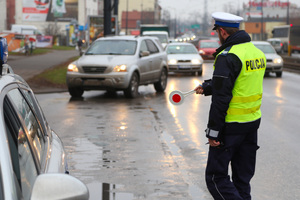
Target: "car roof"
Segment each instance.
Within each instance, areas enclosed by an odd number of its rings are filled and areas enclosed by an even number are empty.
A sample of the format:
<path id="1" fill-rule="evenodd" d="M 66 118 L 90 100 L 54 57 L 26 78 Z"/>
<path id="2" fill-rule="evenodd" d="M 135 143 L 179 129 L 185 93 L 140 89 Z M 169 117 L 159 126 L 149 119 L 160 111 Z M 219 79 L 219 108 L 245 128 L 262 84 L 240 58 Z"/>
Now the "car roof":
<path id="1" fill-rule="evenodd" d="M 123 36 L 108 36 L 102 37 L 97 39 L 96 41 L 103 40 L 133 40 L 135 41 L 140 39 L 141 38 L 151 38 L 153 39 L 157 37 L 149 36 L 144 36 L 136 35 L 138 36 L 128 35 L 123 35 L 125 36 L 121 35 Z"/>
<path id="2" fill-rule="evenodd" d="M 8 85 L 12 83 L 21 83 L 27 85 L 27 84 L 24 80 L 23 78 L 16 74 L 15 74 L 11 71 L 12 72 L 5 73 L 2 75 L 0 75 L 0 91 L 1 91 Z M 8 65 L 6 63 L 4 67 L 7 67 L 12 68 Z"/>
<path id="3" fill-rule="evenodd" d="M 267 39 L 267 41 L 281 41 L 281 39 L 277 38 L 271 38 Z"/>
<path id="4" fill-rule="evenodd" d="M 212 40 L 214 39 L 210 40 L 199 40 L 199 42 L 218 42 L 218 40 Z"/>
<path id="5" fill-rule="evenodd" d="M 171 46 L 176 45 L 194 45 L 190 43 L 180 42 L 171 42 L 173 43 L 169 43 L 168 46 L 170 46 L 173 45 Z"/>
<path id="6" fill-rule="evenodd" d="M 266 41 L 250 41 L 254 44 L 258 44 L 265 45 L 270 45 L 270 43 Z"/>

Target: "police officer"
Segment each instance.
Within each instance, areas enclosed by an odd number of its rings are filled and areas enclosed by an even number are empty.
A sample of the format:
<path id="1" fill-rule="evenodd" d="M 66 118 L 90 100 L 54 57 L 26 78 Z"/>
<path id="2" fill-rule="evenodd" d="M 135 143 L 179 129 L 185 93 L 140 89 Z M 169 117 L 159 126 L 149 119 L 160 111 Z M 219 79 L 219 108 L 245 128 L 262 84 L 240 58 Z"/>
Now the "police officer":
<path id="1" fill-rule="evenodd" d="M 255 168 L 257 146 L 257 131 L 259 127 L 261 118 L 261 113 L 260 109 L 263 89 L 263 79 L 266 67 L 266 59 L 264 54 L 252 44 L 250 36 L 244 31 L 239 29 L 239 25 L 243 18 L 232 14 L 220 12 L 211 14 L 215 21 L 213 30 L 217 31 L 221 44 L 214 54 L 215 58 L 213 76 L 211 80 L 206 80 L 199 86 L 195 88 L 197 94 L 212 95 L 208 124 L 205 131 L 210 145 L 206 169 L 206 183 L 209 190 L 214 199 L 227 200 L 247 200 L 251 199 L 250 190 L 250 181 L 254 174 Z M 228 172 L 229 164 L 231 164 L 232 174 L 231 180 Z"/>

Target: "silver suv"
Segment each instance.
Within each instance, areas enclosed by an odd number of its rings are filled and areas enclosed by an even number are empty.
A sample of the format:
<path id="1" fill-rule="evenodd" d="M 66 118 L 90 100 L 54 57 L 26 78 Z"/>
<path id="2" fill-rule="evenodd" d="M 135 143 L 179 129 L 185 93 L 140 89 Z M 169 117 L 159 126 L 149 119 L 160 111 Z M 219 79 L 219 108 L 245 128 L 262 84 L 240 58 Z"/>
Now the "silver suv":
<path id="1" fill-rule="evenodd" d="M 158 39 L 156 37 L 144 36 L 111 36 L 97 39 L 80 58 L 68 66 L 67 77 L 67 84 L 69 92 L 72 97 L 81 97 L 85 90 L 102 90 L 113 91 L 122 90 L 127 98 L 135 98 L 138 94 L 138 89 L 139 85 L 154 84 L 154 87 L 157 92 L 163 92 L 167 85 L 168 66 L 167 63 L 167 55 Z"/>
<path id="2" fill-rule="evenodd" d="M 56 133 L 50 127 L 47 122 L 39 104 L 28 84 L 19 76 L 13 73 L 11 67 L 6 64 L 7 58 L 7 45 L 5 39 L 0 38 L 0 51 L 1 55 L 0 64 L 0 139 L 0 200 L 4 199 L 17 200 L 21 199 L 25 200 L 58 199 L 89 199 L 89 193 L 87 187 L 80 181 L 74 177 L 68 175 L 66 156 L 62 142 Z"/>

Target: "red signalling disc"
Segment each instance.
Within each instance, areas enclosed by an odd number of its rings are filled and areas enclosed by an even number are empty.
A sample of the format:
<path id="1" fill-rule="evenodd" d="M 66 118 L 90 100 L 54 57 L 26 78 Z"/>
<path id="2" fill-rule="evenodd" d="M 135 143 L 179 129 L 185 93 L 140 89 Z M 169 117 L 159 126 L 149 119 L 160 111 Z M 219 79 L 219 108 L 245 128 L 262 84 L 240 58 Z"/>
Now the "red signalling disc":
<path id="1" fill-rule="evenodd" d="M 178 94 L 174 94 L 172 97 L 173 102 L 178 103 L 181 101 L 181 96 Z"/>
<path id="2" fill-rule="evenodd" d="M 178 91 L 174 90 L 176 91 L 172 91 L 169 95 L 169 101 L 174 105 L 181 105 L 184 101 L 184 97 L 182 93 L 183 92 Z"/>

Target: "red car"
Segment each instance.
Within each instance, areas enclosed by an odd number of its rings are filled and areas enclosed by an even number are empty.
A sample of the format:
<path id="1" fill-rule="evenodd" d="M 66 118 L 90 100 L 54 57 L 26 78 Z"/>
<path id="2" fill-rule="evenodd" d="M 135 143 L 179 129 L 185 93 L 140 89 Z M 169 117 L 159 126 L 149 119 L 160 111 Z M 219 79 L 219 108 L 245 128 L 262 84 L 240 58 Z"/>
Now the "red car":
<path id="1" fill-rule="evenodd" d="M 213 55 L 212 55 L 216 50 L 219 46 L 220 48 L 220 42 L 217 40 L 200 40 L 199 42 L 198 49 L 199 53 L 202 57 L 204 59 L 214 59 Z"/>

